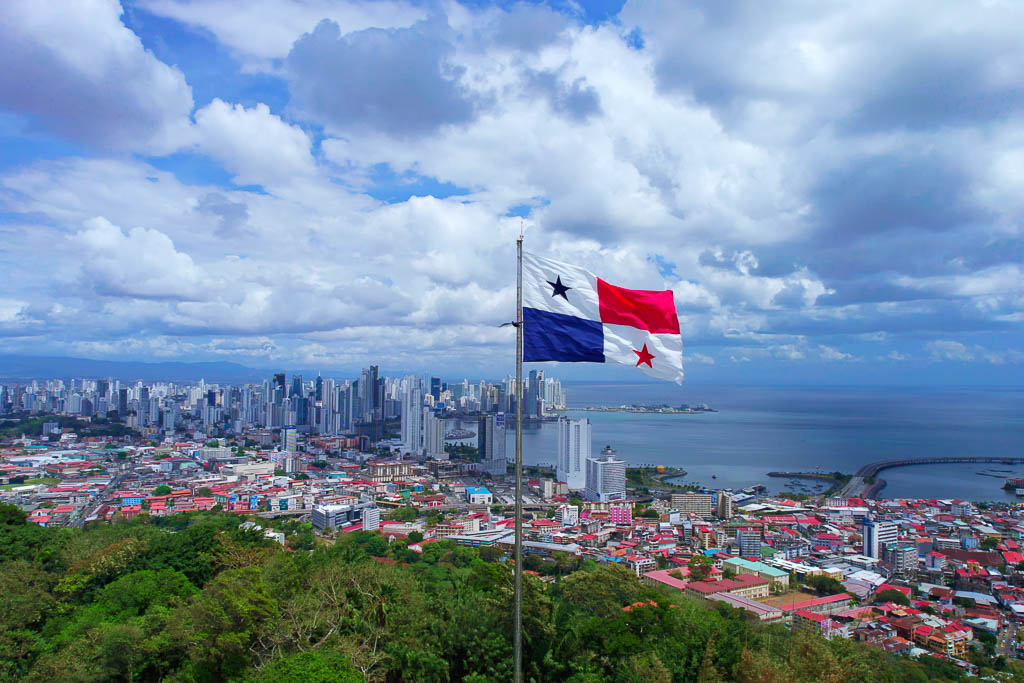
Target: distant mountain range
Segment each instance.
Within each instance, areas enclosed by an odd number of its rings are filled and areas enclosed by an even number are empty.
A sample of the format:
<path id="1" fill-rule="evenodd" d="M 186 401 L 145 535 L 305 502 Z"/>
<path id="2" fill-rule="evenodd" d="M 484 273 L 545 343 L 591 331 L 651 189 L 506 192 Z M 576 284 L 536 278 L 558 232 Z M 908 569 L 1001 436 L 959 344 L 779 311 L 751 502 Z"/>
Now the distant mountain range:
<path id="1" fill-rule="evenodd" d="M 326 369 L 322 371 L 281 367 L 260 369 L 226 361 L 204 362 L 184 362 L 176 361 L 152 362 L 99 360 L 69 357 L 14 355 L 0 354 L 0 382 L 19 382 L 47 379 L 68 379 L 72 378 L 95 379 L 109 378 L 124 381 L 156 381 L 193 382 L 201 379 L 214 383 L 238 384 L 259 382 L 277 372 L 286 372 L 289 378 L 297 373 L 308 380 L 314 378 L 319 374 L 336 379 L 357 378 L 360 369 Z M 381 375 L 398 376 L 418 373 L 402 370 L 382 370 Z"/>
<path id="2" fill-rule="evenodd" d="M 209 382 L 241 383 L 258 381 L 269 376 L 269 371 L 256 369 L 231 362 L 149 362 L 101 360 L 67 357 L 46 356 L 0 355 L 0 381 L 24 381 L 61 378 L 110 378 L 126 381 L 172 381 L 179 382 L 205 380 Z"/>

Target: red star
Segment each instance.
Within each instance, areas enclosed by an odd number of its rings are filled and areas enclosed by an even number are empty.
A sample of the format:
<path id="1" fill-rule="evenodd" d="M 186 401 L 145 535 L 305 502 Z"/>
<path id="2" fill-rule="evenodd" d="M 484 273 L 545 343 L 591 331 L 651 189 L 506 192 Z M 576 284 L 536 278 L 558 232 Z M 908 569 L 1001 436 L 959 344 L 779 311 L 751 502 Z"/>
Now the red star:
<path id="1" fill-rule="evenodd" d="M 633 352 L 637 354 L 638 358 L 636 365 L 638 368 L 642 363 L 646 363 L 649 367 L 653 368 L 651 361 L 655 356 L 649 353 L 645 343 L 640 351 L 634 349 Z"/>

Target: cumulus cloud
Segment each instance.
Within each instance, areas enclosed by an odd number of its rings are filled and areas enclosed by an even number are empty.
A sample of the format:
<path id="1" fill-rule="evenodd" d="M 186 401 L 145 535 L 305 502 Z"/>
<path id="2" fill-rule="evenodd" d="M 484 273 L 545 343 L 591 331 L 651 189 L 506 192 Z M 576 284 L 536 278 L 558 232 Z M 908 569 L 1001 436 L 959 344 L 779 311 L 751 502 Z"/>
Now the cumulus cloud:
<path id="1" fill-rule="evenodd" d="M 381 0 L 280 0 L 142 0 L 141 5 L 151 12 L 209 32 L 216 36 L 219 42 L 231 48 L 248 67 L 263 69 L 273 68 L 274 62 L 286 56 L 294 43 L 302 34 L 312 31 L 321 20 L 328 19 L 343 27 L 346 33 L 374 27 L 381 28 L 405 27 L 423 18 L 423 10 L 410 3 Z"/>
<path id="2" fill-rule="evenodd" d="M 34 94 L 12 82 L 0 99 L 17 126 L 31 119 L 63 138 L 117 151 L 118 155 L 47 160 L 46 154 L 0 172 L 0 265 L 11 285 L 0 308 L 0 333 L 36 333 L 71 353 L 70 341 L 93 344 L 90 353 L 239 355 L 330 364 L 384 359 L 412 370 L 466 348 L 465 360 L 494 373 L 506 367 L 509 330 L 497 330 L 513 306 L 514 239 L 523 224 L 529 250 L 583 265 L 621 286 L 674 290 L 690 359 L 709 374 L 731 361 L 817 365 L 915 358 L 985 367 L 1018 363 L 1023 305 L 1024 137 L 1016 88 L 1024 62 L 1014 30 L 1020 9 L 1000 2 L 970 9 L 954 4 L 781 5 L 769 12 L 758 3 L 627 4 L 615 20 L 591 26 L 547 6 L 240 0 L 143 0 L 134 6 L 215 41 L 216 78 L 194 66 L 172 67 L 177 42 L 146 34 L 168 63 L 161 63 L 121 21 L 117 3 L 96 1 L 88 15 L 18 3 L 0 21 L 8 63 L 29 61 L 39 85 Z M 183 72 L 203 96 L 197 111 Z M 71 25 L 88 27 L 93 42 L 86 45 Z M 123 340 L 142 334 L 159 342 L 130 344 Z M 174 149 L 186 150 L 188 159 L 158 157 Z M 54 111 L 43 111 L 42 96 L 56 97 Z M 36 278 L 40 258 L 54 278 Z M 217 171 L 190 175 L 184 163 Z"/>
<path id="3" fill-rule="evenodd" d="M 95 217 L 84 222 L 84 229 L 72 236 L 74 246 L 82 251 L 82 284 L 93 289 L 101 295 L 126 296 L 141 298 L 185 299 L 198 296 L 206 278 L 201 269 L 197 267 L 190 256 L 177 250 L 169 237 L 160 231 L 138 227 L 132 228 L 126 232 L 103 217 Z"/>
<path id="4" fill-rule="evenodd" d="M 442 125 L 467 122 L 474 116 L 474 103 L 459 83 L 459 69 L 446 60 L 453 48 L 448 41 L 449 27 L 437 18 L 419 22 L 408 28 L 390 29 L 371 28 L 343 34 L 337 22 L 325 20 L 295 42 L 287 58 L 290 88 L 302 110 L 342 132 L 370 128 L 401 136 L 427 133 Z"/>
<path id="5" fill-rule="evenodd" d="M 195 112 L 196 147 L 224 164 L 229 171 L 235 174 L 235 182 L 242 185 L 258 185 L 277 186 L 310 180 L 316 173 L 315 162 L 310 152 L 311 142 L 308 136 L 299 126 L 287 124 L 278 116 L 271 114 L 268 106 L 262 103 L 248 109 L 239 104 L 231 105 L 215 97 L 211 103 Z"/>
<path id="6" fill-rule="evenodd" d="M 117 0 L 93 0 L 71 3 L 49 3 L 30 0 L 9 0 L 0 15 L 0 102 L 0 107 L 26 116 L 48 131 L 92 148 L 168 152 L 177 148 L 186 134 L 193 103 L 191 91 L 181 71 L 158 60 L 121 21 L 121 6 Z"/>

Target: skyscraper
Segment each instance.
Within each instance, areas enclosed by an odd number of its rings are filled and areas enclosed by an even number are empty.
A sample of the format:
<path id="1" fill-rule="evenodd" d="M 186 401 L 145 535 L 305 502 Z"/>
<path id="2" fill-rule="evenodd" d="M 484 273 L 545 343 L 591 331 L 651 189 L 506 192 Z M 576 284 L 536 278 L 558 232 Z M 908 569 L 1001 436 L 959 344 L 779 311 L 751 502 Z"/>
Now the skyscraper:
<path id="1" fill-rule="evenodd" d="M 360 404 L 358 420 L 370 420 L 381 419 L 381 399 L 382 389 L 378 377 L 379 367 L 375 365 L 363 370 L 358 384 Z"/>
<path id="2" fill-rule="evenodd" d="M 441 387 L 441 381 L 439 377 L 431 377 L 430 384 L 430 393 L 434 400 L 435 404 L 440 401 Z"/>
<path id="3" fill-rule="evenodd" d="M 877 521 L 865 517 L 862 526 L 862 551 L 865 556 L 882 559 L 886 543 L 895 543 L 898 538 L 898 526 L 891 522 Z"/>
<path id="4" fill-rule="evenodd" d="M 435 416 L 430 408 L 424 407 L 423 412 L 424 449 L 428 457 L 439 459 L 449 459 L 444 448 L 445 421 Z"/>
<path id="5" fill-rule="evenodd" d="M 536 417 L 538 414 L 537 408 L 538 396 L 540 395 L 539 386 L 543 381 L 543 376 L 542 371 L 534 370 L 530 370 L 528 378 L 528 386 L 525 392 L 523 411 L 524 417 Z"/>
<path id="6" fill-rule="evenodd" d="M 603 502 L 625 500 L 625 477 L 626 463 L 616 457 L 616 453 L 610 446 L 606 446 L 598 457 L 586 459 L 586 489 L 585 494 L 588 499 Z"/>
<path id="7" fill-rule="evenodd" d="M 280 404 L 286 396 L 286 378 L 285 373 L 275 373 L 273 376 L 273 392 L 274 402 Z"/>
<path id="8" fill-rule="evenodd" d="M 591 449 L 591 425 L 589 419 L 570 419 L 564 416 L 559 418 L 558 426 L 557 479 L 566 483 L 569 489 L 576 490 L 584 490 L 586 483 L 586 460 L 590 457 Z"/>
<path id="9" fill-rule="evenodd" d="M 423 400 L 422 385 L 420 377 L 415 375 L 410 375 L 405 378 L 405 389 L 402 397 L 401 418 L 401 438 L 404 446 L 410 453 L 421 453 L 423 449 Z"/>
<path id="10" fill-rule="evenodd" d="M 504 426 L 504 414 L 496 415 L 481 415 L 478 419 L 478 455 L 485 471 L 492 475 L 503 475 L 507 473 L 508 462 L 506 458 L 506 436 Z"/>

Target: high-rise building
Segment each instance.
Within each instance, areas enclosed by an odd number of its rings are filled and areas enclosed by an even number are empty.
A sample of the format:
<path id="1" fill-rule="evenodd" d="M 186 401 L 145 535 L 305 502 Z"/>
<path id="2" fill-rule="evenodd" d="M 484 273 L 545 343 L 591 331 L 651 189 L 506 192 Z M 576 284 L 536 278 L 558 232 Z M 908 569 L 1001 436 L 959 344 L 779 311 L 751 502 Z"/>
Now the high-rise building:
<path id="1" fill-rule="evenodd" d="M 530 370 L 528 381 L 528 386 L 525 393 L 525 400 L 523 408 L 523 413 L 525 417 L 536 417 L 544 415 L 544 374 L 543 370 Z"/>
<path id="2" fill-rule="evenodd" d="M 441 381 L 439 377 L 431 377 L 430 384 L 430 394 L 433 398 L 435 404 L 440 401 L 441 387 Z"/>
<path id="3" fill-rule="evenodd" d="M 506 456 L 506 435 L 504 427 L 504 414 L 482 415 L 478 418 L 478 455 L 485 472 L 492 475 L 506 475 L 508 462 Z"/>
<path id="4" fill-rule="evenodd" d="M 286 378 L 285 373 L 277 373 L 273 374 L 272 389 L 273 402 L 278 405 L 282 403 L 287 394 L 286 391 Z"/>
<path id="5" fill-rule="evenodd" d="M 729 519 L 733 516 L 733 505 L 732 496 L 729 492 L 720 491 L 717 495 L 717 517 L 724 520 Z"/>
<path id="6" fill-rule="evenodd" d="M 297 440 L 298 434 L 297 429 L 293 426 L 282 428 L 281 437 L 281 441 L 284 449 L 292 453 L 297 453 Z"/>
<path id="7" fill-rule="evenodd" d="M 424 449 L 427 456 L 436 459 L 448 459 L 447 453 L 444 449 L 445 423 L 443 419 L 436 417 L 430 408 L 424 407 L 423 412 Z"/>
<path id="8" fill-rule="evenodd" d="M 421 378 L 415 375 L 410 375 L 405 378 L 405 389 L 402 397 L 401 416 L 401 439 L 406 450 L 412 453 L 421 453 L 423 449 L 423 398 Z"/>
<path id="9" fill-rule="evenodd" d="M 362 372 L 358 385 L 360 402 L 360 409 L 359 420 L 376 420 L 382 417 L 382 398 L 383 388 L 378 376 L 379 366 L 371 366 Z"/>
<path id="10" fill-rule="evenodd" d="M 862 525 L 862 551 L 865 556 L 881 559 L 883 558 L 884 544 L 893 543 L 898 540 L 898 527 L 895 523 L 881 521 L 865 518 Z"/>
<path id="11" fill-rule="evenodd" d="M 590 457 L 591 449 L 591 424 L 589 419 L 570 419 L 564 416 L 559 418 L 558 427 L 558 444 L 556 473 L 559 480 L 565 482 L 570 490 L 583 490 L 586 485 L 586 460 Z"/>
<path id="12" fill-rule="evenodd" d="M 905 574 L 917 571 L 919 567 L 919 553 L 916 544 L 909 542 L 890 542 L 885 545 L 884 554 L 885 560 L 894 566 L 897 573 Z"/>
<path id="13" fill-rule="evenodd" d="M 616 453 L 610 446 L 606 446 L 598 457 L 586 459 L 586 487 L 585 494 L 588 499 L 603 502 L 625 500 L 625 479 L 626 463 L 616 457 Z"/>
<path id="14" fill-rule="evenodd" d="M 555 514 L 555 519 L 564 526 L 576 526 L 579 522 L 579 510 L 578 506 L 569 504 L 564 504 L 558 507 Z"/>
<path id="15" fill-rule="evenodd" d="M 614 504 L 609 506 L 609 523 L 616 525 L 631 525 L 632 521 L 632 505 L 628 503 L 623 504 Z"/>
<path id="16" fill-rule="evenodd" d="M 748 528 L 739 528 L 736 532 L 736 541 L 739 546 L 741 556 L 746 557 L 761 558 L 762 533 L 760 529 L 755 527 Z"/>
<path id="17" fill-rule="evenodd" d="M 713 502 L 713 496 L 710 494 L 700 494 L 692 492 L 687 492 L 683 493 L 672 493 L 670 503 L 673 508 L 683 513 L 694 514 L 706 518 L 712 516 Z"/>

